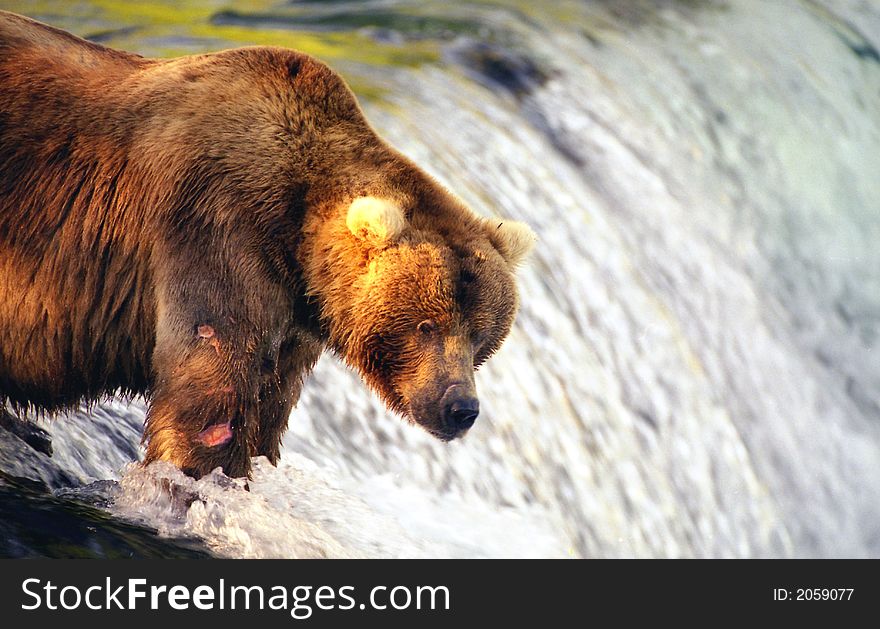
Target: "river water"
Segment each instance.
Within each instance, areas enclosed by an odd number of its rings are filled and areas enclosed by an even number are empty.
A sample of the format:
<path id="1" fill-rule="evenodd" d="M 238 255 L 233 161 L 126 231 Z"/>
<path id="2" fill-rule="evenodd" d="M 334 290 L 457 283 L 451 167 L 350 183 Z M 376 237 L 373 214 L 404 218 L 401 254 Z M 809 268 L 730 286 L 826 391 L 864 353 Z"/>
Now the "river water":
<path id="1" fill-rule="evenodd" d="M 249 490 L 217 473 L 196 482 L 167 467 L 127 465 L 139 456 L 144 402 L 114 402 L 48 424 L 56 454 L 34 463 L 59 500 L 82 500 L 170 539 L 193 538 L 215 555 L 241 557 L 532 557 L 880 556 L 880 3 L 873 0 L 749 1 L 422 2 L 395 0 L 352 2 L 126 2 L 0 1 L 1 5 L 105 44 L 159 57 L 251 44 L 280 44 L 316 54 L 348 78 L 378 131 L 481 212 L 531 223 L 541 239 L 531 262 L 519 273 L 523 307 L 506 345 L 477 375 L 483 413 L 466 440 L 445 445 L 390 415 L 354 375 L 329 354 L 321 360 L 291 418 L 279 467 L 258 460 Z"/>

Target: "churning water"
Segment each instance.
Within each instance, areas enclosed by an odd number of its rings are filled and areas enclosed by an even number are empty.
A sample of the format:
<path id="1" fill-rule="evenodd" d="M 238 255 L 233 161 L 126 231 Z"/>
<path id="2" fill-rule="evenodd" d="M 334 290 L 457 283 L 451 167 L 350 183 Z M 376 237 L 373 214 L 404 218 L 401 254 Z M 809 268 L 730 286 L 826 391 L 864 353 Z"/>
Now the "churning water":
<path id="1" fill-rule="evenodd" d="M 105 43 L 150 55 L 184 54 L 253 43 L 286 45 L 317 54 L 349 78 L 377 130 L 484 214 L 528 221 L 541 239 L 531 263 L 520 272 L 522 311 L 507 344 L 477 375 L 483 413 L 466 440 L 445 445 L 390 415 L 354 375 L 329 355 L 321 360 L 292 416 L 279 468 L 258 459 L 249 490 L 218 474 L 194 482 L 172 468 L 125 466 L 138 456 L 144 404 L 114 403 L 50 424 L 56 450 L 44 479 L 53 487 L 75 481 L 62 495 L 95 502 L 119 518 L 144 523 L 168 537 L 198 537 L 216 555 L 257 557 L 372 556 L 880 556 L 880 3 L 870 0 L 755 2 L 747 0 L 525 2 L 223 2 L 72 3 L 0 2 L 4 6 Z"/>

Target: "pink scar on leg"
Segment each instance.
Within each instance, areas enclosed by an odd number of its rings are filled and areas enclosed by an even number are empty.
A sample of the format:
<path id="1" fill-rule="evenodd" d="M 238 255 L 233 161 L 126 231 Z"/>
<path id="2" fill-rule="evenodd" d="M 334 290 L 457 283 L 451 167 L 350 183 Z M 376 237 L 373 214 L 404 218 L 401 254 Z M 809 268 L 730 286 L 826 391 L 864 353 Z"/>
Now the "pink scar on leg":
<path id="1" fill-rule="evenodd" d="M 230 421 L 225 423 L 210 426 L 199 433 L 196 438 L 198 442 L 208 447 L 214 447 L 222 445 L 230 441 L 233 435 Z"/>
<path id="2" fill-rule="evenodd" d="M 197 329 L 197 336 L 202 339 L 209 339 L 208 344 L 214 348 L 217 355 L 220 355 L 220 344 L 215 335 L 215 330 L 211 325 L 205 324 L 200 324 Z"/>

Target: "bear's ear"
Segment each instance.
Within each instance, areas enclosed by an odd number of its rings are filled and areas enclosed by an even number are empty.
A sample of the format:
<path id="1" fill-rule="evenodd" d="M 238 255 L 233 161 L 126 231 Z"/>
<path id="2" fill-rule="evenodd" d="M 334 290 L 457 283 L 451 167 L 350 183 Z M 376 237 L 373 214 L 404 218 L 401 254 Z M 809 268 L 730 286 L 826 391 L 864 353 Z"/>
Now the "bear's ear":
<path id="1" fill-rule="evenodd" d="M 356 198 L 349 207 L 346 222 L 348 229 L 357 237 L 375 246 L 383 246 L 394 242 L 402 233 L 407 223 L 402 209 L 397 204 L 390 200 L 368 196 Z"/>
<path id="2" fill-rule="evenodd" d="M 523 222 L 506 220 L 502 221 L 494 219 L 484 219 L 486 231 L 491 242 L 511 267 L 516 267 L 525 259 L 532 250 L 537 240 L 537 236 L 531 228 Z"/>

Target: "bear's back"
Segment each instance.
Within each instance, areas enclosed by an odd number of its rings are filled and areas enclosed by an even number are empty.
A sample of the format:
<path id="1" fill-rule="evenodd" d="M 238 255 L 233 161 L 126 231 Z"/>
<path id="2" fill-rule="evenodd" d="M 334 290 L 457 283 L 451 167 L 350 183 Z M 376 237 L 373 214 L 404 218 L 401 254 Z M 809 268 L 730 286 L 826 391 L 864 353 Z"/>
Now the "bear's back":
<path id="1" fill-rule="evenodd" d="M 108 48 L 23 16 L 0 10 L 0 59 L 4 62 L 14 56 L 23 56 L 27 58 L 39 57 L 45 60 L 51 60 L 56 64 L 71 65 L 80 64 L 87 67 L 104 66 L 134 66 L 143 58 L 138 55 Z M 39 70 L 31 66 L 30 71 Z"/>

